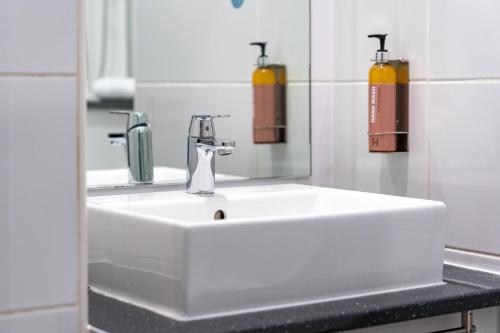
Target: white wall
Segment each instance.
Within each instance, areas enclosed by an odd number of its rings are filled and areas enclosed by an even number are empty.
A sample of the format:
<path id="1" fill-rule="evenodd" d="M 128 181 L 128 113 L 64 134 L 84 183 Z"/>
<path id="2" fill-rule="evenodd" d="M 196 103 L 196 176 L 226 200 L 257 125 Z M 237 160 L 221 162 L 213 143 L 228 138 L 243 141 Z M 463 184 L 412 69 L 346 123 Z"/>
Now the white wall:
<path id="1" fill-rule="evenodd" d="M 467 1 L 463 0 L 312 0 L 313 10 L 312 50 L 313 96 L 312 126 L 313 184 L 365 191 L 442 200 L 448 205 L 447 244 L 463 248 L 500 254 L 500 226 L 498 222 L 500 191 L 500 122 L 499 104 L 496 97 L 500 92 L 500 68 L 497 64 L 500 57 L 500 22 L 497 18 L 500 5 L 496 0 Z M 410 111 L 410 153 L 370 154 L 367 149 L 367 76 L 377 43 L 365 37 L 368 33 L 389 33 L 387 45 L 393 57 L 407 57 L 411 64 Z M 422 332 L 431 327 L 448 327 L 456 322 L 453 316 L 444 317 L 358 331 L 380 332 L 393 331 Z M 479 331 L 498 332 L 498 308 L 478 311 Z"/>
<path id="2" fill-rule="evenodd" d="M 335 187 L 442 200 L 448 205 L 447 244 L 455 247 L 500 254 L 500 243 L 497 236 L 500 232 L 500 204 L 500 137 L 500 103 L 497 97 L 500 92 L 500 68 L 497 64 L 500 57 L 500 22 L 496 15 L 500 10 L 500 3 L 495 0 L 483 0 L 472 3 L 464 0 L 383 0 L 374 2 L 369 0 L 313 0 L 316 16 L 313 20 L 318 27 L 313 34 L 313 64 L 317 69 L 312 72 L 326 82 L 319 88 L 326 93 L 312 99 L 314 104 L 328 99 L 332 106 L 331 111 L 314 112 L 314 119 L 330 117 L 328 124 L 318 121 L 324 130 L 332 128 L 330 148 L 332 155 L 333 180 L 325 179 Z M 367 153 L 367 74 L 377 43 L 365 37 L 368 33 L 389 32 L 387 44 L 392 56 L 409 58 L 411 66 L 410 107 L 410 153 L 381 154 Z"/>
<path id="3" fill-rule="evenodd" d="M 80 123 L 80 84 L 78 46 L 79 2 L 67 0 L 38 1 L 34 0 L 0 0 L 0 229 L 0 332 L 17 333 L 25 332 L 62 333 L 78 332 L 84 327 L 86 318 L 85 295 L 85 277 L 83 212 L 84 190 L 79 167 L 78 130 Z"/>
<path id="4" fill-rule="evenodd" d="M 101 109 L 94 109 L 90 108 L 87 110 L 86 143 L 86 170 L 122 169 L 127 167 L 127 157 L 126 146 L 119 146 L 111 145 L 108 136 L 109 133 L 123 133 L 127 125 L 127 117 L 123 115 L 110 114 L 109 110 Z"/>

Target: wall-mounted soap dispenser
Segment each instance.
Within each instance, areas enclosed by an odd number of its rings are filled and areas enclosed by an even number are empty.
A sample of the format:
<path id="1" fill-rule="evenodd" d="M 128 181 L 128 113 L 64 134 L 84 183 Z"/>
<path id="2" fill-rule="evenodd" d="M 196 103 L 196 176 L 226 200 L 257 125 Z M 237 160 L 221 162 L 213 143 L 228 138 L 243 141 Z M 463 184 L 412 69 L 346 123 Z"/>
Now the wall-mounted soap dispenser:
<path id="1" fill-rule="evenodd" d="M 260 55 L 257 60 L 257 67 L 253 73 L 252 79 L 253 89 L 253 142 L 257 144 L 274 143 L 281 143 L 286 142 L 286 67 L 280 63 L 268 64 L 268 58 L 266 54 L 266 42 L 254 42 L 249 45 L 260 47 Z"/>
<path id="2" fill-rule="evenodd" d="M 369 133 L 369 152 L 385 152 L 408 151 L 408 94 L 409 72 L 409 65 L 408 61 L 402 59 L 396 60 L 390 60 L 385 45 L 387 34 L 374 34 L 367 37 L 372 38 L 378 38 L 380 43 L 380 48 L 376 51 L 375 62 L 371 67 L 369 73 L 368 123 Z"/>

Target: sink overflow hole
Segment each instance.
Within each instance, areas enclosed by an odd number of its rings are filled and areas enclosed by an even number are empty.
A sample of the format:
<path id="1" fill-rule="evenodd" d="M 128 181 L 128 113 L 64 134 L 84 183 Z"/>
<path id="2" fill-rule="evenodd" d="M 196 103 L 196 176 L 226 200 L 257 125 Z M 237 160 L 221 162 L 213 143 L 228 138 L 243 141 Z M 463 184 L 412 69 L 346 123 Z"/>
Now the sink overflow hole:
<path id="1" fill-rule="evenodd" d="M 225 213 L 221 210 L 217 210 L 214 215 L 214 220 L 221 220 L 225 219 Z"/>

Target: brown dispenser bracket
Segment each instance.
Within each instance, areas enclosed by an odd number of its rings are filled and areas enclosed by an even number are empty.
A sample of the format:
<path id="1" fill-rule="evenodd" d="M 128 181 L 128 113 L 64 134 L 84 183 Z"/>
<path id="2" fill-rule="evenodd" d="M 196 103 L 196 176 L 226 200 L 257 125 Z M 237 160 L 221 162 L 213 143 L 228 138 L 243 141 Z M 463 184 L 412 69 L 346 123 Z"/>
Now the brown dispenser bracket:
<path id="1" fill-rule="evenodd" d="M 396 70 L 396 130 L 394 134 L 397 134 L 396 139 L 396 151 L 401 152 L 408 152 L 409 121 L 409 61 L 405 59 L 400 58 L 393 60 L 389 60 L 389 63 L 393 65 Z"/>

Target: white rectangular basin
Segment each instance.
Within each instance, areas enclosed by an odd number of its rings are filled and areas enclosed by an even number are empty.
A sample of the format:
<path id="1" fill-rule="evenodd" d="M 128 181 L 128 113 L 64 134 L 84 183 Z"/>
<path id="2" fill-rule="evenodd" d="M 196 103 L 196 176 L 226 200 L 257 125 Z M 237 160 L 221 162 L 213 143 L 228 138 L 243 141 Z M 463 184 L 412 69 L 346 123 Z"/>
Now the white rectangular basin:
<path id="1" fill-rule="evenodd" d="M 98 291 L 136 304 L 179 320 L 202 318 L 279 307 L 441 284 L 443 266 L 445 205 L 439 202 L 300 185 L 289 184 L 232 188 L 218 188 L 214 196 L 200 196 L 179 192 L 165 192 L 89 198 L 88 209 L 89 233 L 89 284 Z M 225 220 L 213 220 L 218 210 L 224 212 Z"/>

